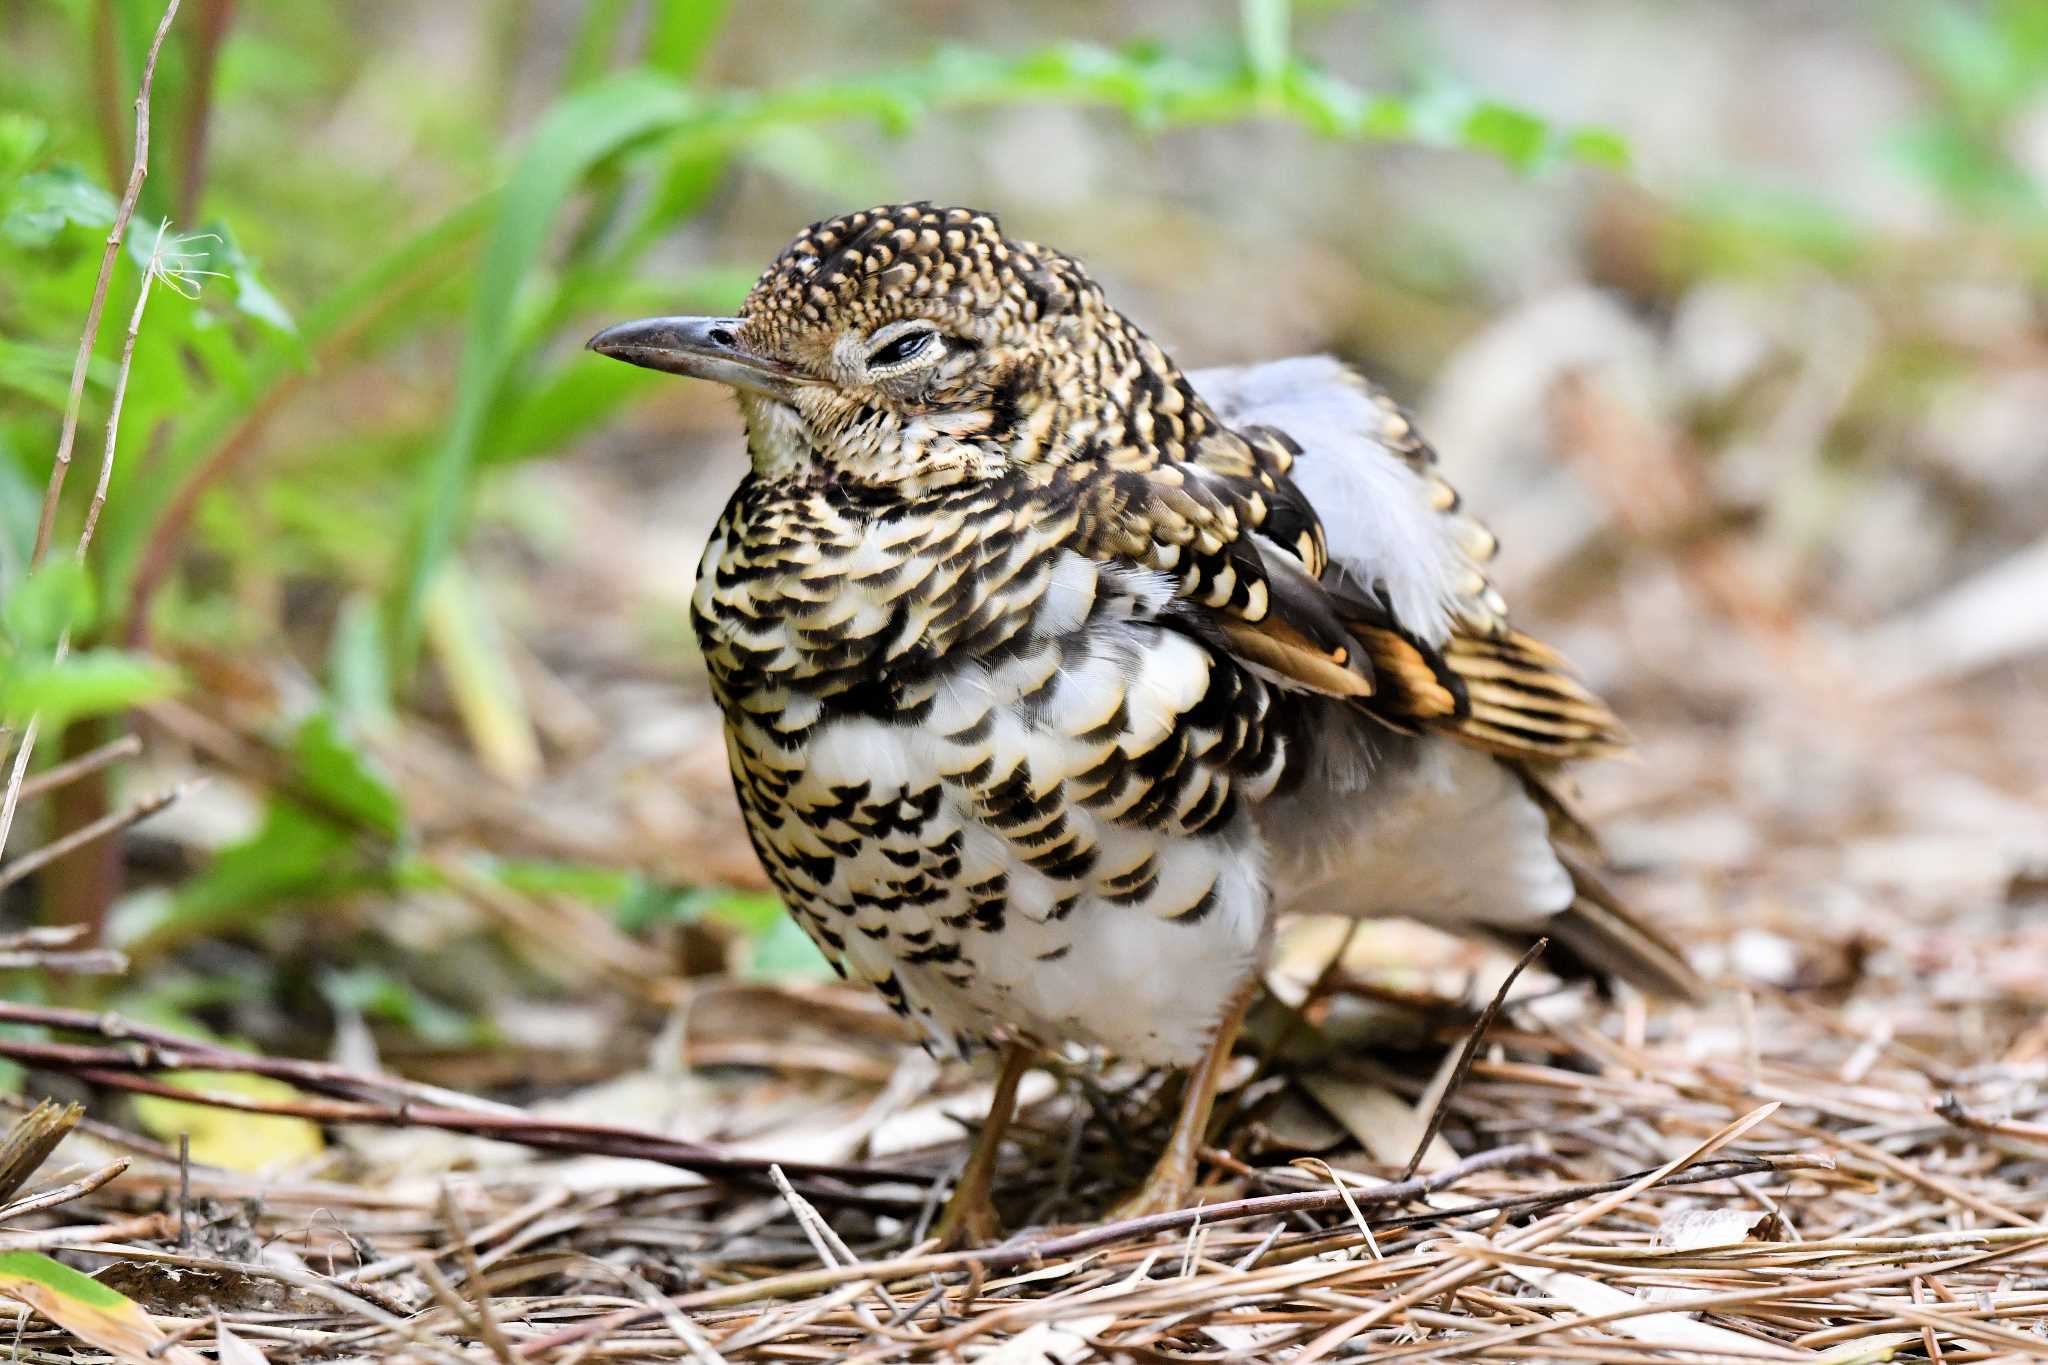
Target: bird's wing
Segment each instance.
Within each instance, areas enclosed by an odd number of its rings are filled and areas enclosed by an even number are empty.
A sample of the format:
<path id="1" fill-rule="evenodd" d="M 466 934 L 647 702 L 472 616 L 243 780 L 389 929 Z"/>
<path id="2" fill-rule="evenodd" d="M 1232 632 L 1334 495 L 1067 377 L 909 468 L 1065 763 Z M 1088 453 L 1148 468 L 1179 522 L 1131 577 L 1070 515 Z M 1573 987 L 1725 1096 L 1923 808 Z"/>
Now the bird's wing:
<path id="1" fill-rule="evenodd" d="M 1084 484 L 1080 548 L 1097 558 L 1130 562 L 1172 577 L 1184 610 L 1230 652 L 1275 681 L 1334 696 L 1367 699 L 1375 690 L 1370 664 L 1318 577 L 1327 561 L 1320 524 L 1305 496 L 1286 476 L 1293 457 L 1286 444 L 1218 431 L 1205 445 L 1205 459 L 1107 471 Z"/>
<path id="2" fill-rule="evenodd" d="M 1368 662 L 1376 686 L 1360 703 L 1374 717 L 1399 730 L 1433 730 L 1508 758 L 1549 761 L 1598 755 L 1626 747 L 1626 734 L 1610 710 L 1580 682 L 1556 651 L 1509 625 L 1506 604 L 1485 573 L 1498 544 L 1438 472 L 1435 453 L 1398 405 L 1347 367 L 1327 357 L 1309 357 L 1241 369 L 1197 373 L 1191 380 L 1254 452 L 1278 445 L 1293 456 L 1278 480 L 1317 523 L 1326 563 L 1308 562 L 1321 597 Z"/>

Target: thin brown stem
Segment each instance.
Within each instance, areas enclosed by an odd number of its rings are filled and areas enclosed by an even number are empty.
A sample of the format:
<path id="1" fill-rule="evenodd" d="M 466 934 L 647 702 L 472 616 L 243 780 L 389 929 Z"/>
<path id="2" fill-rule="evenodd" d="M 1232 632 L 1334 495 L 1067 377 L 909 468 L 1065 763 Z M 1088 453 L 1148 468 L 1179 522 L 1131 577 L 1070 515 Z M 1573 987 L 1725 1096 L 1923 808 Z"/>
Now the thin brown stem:
<path id="1" fill-rule="evenodd" d="M 1522 972 L 1544 952 L 1550 940 L 1539 937 L 1524 953 L 1504 979 L 1488 1004 L 1475 1022 L 1463 1045 L 1453 1070 L 1437 1099 L 1424 1130 L 1400 1177 L 1403 1181 L 1414 1175 L 1444 1123 L 1451 1100 L 1468 1076 L 1482 1042 L 1504 1005 L 1508 993 Z"/>
<path id="2" fill-rule="evenodd" d="M 131 733 L 110 741 L 74 758 L 56 764 L 22 783 L 19 793 L 19 800 L 28 801 L 89 775 L 113 763 L 137 755 L 141 749 L 140 737 Z"/>
<path id="3" fill-rule="evenodd" d="M 0 1001 L 0 1021 L 96 1034 L 119 1042 L 105 1046 L 0 1037 L 0 1055 L 42 1069 L 67 1072 L 102 1086 L 181 1099 L 240 1111 L 298 1117 L 317 1122 L 429 1128 L 489 1137 L 540 1149 L 635 1157 L 765 1188 L 771 1159 L 738 1156 L 715 1147 L 621 1126 L 542 1118 L 507 1106 L 487 1105 L 437 1088 L 321 1062 L 259 1056 L 129 1023 L 115 1015 Z M 807 1180 L 804 1193 L 814 1200 L 898 1210 L 918 1203 L 913 1197 L 861 1194 L 819 1181 L 875 1183 L 920 1181 L 915 1171 L 843 1163 L 782 1162 L 784 1169 Z M 285 1080 L 300 1088 L 341 1098 L 272 1101 L 174 1088 L 131 1073 L 179 1070 L 233 1071 Z"/>
<path id="4" fill-rule="evenodd" d="M 147 53 L 135 102 L 135 149 L 127 185 L 108 236 L 74 364 L 57 453 L 43 503 L 30 563 L 31 571 L 47 554 L 76 436 L 86 378 L 116 260 L 148 170 L 150 98 L 158 55 L 181 0 L 169 0 Z"/>
<path id="5" fill-rule="evenodd" d="M 62 857 L 122 829 L 129 827 L 159 812 L 180 798 L 189 788 L 189 784 L 172 788 L 104 816 L 20 857 L 0 865 L 0 889 L 4 889 Z"/>
<path id="6" fill-rule="evenodd" d="M 193 48 L 180 171 L 177 211 L 180 221 L 195 222 L 206 180 L 218 58 L 234 15 L 234 0 L 200 0 L 198 25 Z"/>
<path id="7" fill-rule="evenodd" d="M 50 1188 L 30 1197 L 0 1207 L 0 1221 L 13 1221 L 29 1214 L 60 1206 L 91 1193 L 115 1179 L 127 1169 L 130 1163 L 125 1157 L 95 1170 L 83 1178 Z"/>

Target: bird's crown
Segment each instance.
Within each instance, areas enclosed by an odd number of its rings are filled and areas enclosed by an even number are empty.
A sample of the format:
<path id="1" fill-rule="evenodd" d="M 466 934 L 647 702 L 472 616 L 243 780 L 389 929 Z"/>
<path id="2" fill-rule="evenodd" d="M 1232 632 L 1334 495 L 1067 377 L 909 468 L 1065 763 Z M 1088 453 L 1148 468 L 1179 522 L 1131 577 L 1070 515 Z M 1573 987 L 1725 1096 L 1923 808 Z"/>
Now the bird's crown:
<path id="1" fill-rule="evenodd" d="M 1051 319 L 1101 295 L 1077 260 L 1036 245 L 1007 238 L 995 216 L 984 211 L 916 202 L 874 207 L 815 223 L 797 235 L 759 278 L 742 309 L 747 329 L 766 342 L 827 325 L 845 325 L 913 310 L 951 317 L 982 330 Z"/>

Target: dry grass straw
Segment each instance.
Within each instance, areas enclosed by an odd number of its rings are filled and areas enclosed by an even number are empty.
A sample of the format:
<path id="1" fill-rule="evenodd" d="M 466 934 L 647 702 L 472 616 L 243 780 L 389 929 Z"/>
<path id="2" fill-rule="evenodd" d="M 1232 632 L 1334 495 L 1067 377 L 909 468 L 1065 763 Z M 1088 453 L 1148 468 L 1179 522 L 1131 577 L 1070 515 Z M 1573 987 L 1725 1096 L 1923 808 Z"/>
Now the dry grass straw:
<path id="1" fill-rule="evenodd" d="M 1760 995 L 1748 1034 L 1733 1000 L 1701 1014 L 1649 1013 L 1636 1040 L 1629 1006 L 1597 1006 L 1545 1028 L 1516 1003 L 1442 1106 L 1443 1130 L 1470 1154 L 1448 1170 L 1404 1186 L 1347 1144 L 1320 1154 L 1344 1189 L 1308 1188 L 1273 1141 L 1273 1103 L 1252 1101 L 1231 1141 L 1260 1154 L 1211 1166 L 1227 1178 L 1199 1216 L 1032 1233 L 981 1253 L 937 1253 L 907 1241 L 922 1177 L 957 1164 L 958 1144 L 925 1151 L 898 1169 L 896 1212 L 830 1197 L 855 1187 L 815 1177 L 808 1195 L 776 1171 L 765 1189 L 674 1181 L 579 1189 L 559 1151 L 440 1181 L 360 1166 L 342 1183 L 189 1170 L 191 1244 L 165 1243 L 181 1172 L 164 1156 L 132 1155 L 125 1174 L 66 1179 L 50 1198 L 25 1189 L 0 1244 L 70 1251 L 177 1324 L 212 1316 L 275 1360 L 365 1354 L 448 1360 L 1321 1360 L 1850 1361 L 1896 1353 L 1951 1362 L 2048 1356 L 2048 1199 L 2038 1057 L 2004 1061 L 1980 1048 L 1993 1033 L 2024 1045 L 2026 1000 L 1896 1000 L 1875 1057 L 1846 1015 Z M 1072 1085 L 1028 1111 L 1003 1173 L 1011 1215 L 1063 1180 L 1072 1213 L 1100 1207 L 1144 1162 L 1149 1101 L 1111 1100 L 1133 1151 L 1120 1152 Z M 56 1333 L 28 1325 L 24 1350 L 60 1350 Z M 1419 1098 L 1429 1066 L 1389 1080 Z M 1293 1096 L 1284 1061 L 1266 1087 Z"/>

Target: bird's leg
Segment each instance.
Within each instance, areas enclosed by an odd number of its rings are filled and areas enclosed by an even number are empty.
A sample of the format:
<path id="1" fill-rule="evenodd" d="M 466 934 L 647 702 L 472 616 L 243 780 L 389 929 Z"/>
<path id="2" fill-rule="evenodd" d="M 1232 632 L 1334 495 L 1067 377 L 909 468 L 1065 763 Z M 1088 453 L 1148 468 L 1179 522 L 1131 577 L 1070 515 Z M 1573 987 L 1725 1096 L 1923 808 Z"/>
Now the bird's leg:
<path id="1" fill-rule="evenodd" d="M 979 1246 L 996 1240 L 1000 1229 L 991 1198 L 991 1188 L 1001 1143 L 1014 1114 L 1019 1083 L 1038 1053 L 1032 1046 L 1014 1041 L 1005 1044 L 991 1107 L 933 1233 L 944 1248 Z"/>
<path id="2" fill-rule="evenodd" d="M 1195 1186 L 1199 1148 L 1204 1141 L 1221 1079 L 1259 984 L 1255 973 L 1228 1002 L 1208 1049 L 1188 1074 L 1180 1109 L 1166 1147 L 1138 1191 L 1118 1205 L 1111 1215 L 1112 1219 L 1134 1218 L 1186 1208 Z"/>

